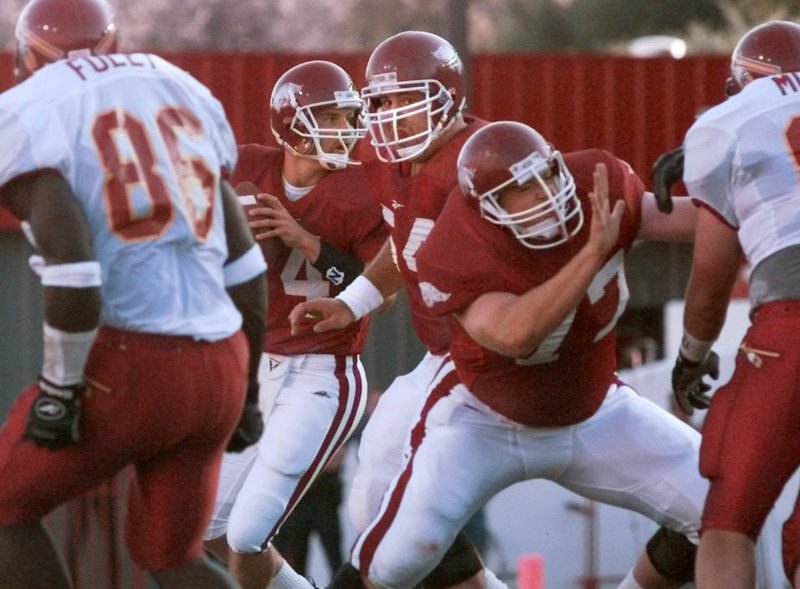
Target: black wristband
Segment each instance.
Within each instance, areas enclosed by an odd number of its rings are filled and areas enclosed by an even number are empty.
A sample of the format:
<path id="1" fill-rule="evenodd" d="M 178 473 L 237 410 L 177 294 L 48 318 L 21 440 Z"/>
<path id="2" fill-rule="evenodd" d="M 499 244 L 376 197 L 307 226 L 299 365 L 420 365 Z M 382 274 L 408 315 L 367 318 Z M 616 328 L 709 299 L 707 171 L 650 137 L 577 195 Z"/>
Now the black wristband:
<path id="1" fill-rule="evenodd" d="M 345 287 L 353 281 L 363 271 L 364 265 L 361 261 L 329 245 L 320 240 L 320 253 L 316 261 L 311 264 L 322 273 L 326 280 L 339 287 Z"/>

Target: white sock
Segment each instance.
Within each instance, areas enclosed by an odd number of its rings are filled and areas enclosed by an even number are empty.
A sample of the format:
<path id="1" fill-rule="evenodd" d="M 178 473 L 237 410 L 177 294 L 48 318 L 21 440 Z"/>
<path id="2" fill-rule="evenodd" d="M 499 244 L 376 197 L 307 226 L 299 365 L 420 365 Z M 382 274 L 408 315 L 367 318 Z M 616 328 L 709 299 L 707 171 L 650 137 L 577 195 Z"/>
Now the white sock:
<path id="1" fill-rule="evenodd" d="M 506 584 L 501 581 L 490 569 L 484 567 L 484 569 L 486 580 L 486 585 L 487 589 L 508 589 Z"/>
<path id="2" fill-rule="evenodd" d="M 633 573 L 632 569 L 618 587 L 617 589 L 643 589 L 638 583 L 635 579 Z"/>
<path id="3" fill-rule="evenodd" d="M 316 589 L 309 580 L 297 573 L 288 563 L 284 561 L 277 573 L 270 581 L 267 586 L 267 589 Z"/>

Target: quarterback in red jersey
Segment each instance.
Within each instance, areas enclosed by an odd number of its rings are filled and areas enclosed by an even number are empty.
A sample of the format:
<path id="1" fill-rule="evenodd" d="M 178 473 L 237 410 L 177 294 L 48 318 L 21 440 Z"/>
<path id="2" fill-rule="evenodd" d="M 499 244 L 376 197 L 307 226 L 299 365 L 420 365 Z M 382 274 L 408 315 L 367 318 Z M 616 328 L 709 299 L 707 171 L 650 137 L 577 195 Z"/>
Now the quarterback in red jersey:
<path id="1" fill-rule="evenodd" d="M 422 295 L 433 314 L 449 318 L 452 331 L 451 355 L 434 379 L 421 418 L 411 437 L 410 458 L 394 481 L 379 517 L 358 537 L 352 558 L 377 586 L 412 587 L 430 572 L 464 523 L 491 497 L 514 483 L 533 478 L 547 478 L 585 497 L 638 511 L 662 525 L 620 587 L 650 589 L 681 586 L 691 580 L 700 513 L 707 486 L 698 473 L 699 433 L 630 389 L 615 374 L 614 327 L 628 300 L 622 260 L 636 238 L 690 240 L 696 212 L 689 199 L 677 199 L 671 217 L 658 212 L 653 198 L 627 164 L 598 149 L 563 156 L 530 127 L 516 122 L 497 122 L 481 128 L 464 144 L 458 159 L 459 184 L 416 258 Z M 446 463 L 447 477 L 432 477 Z"/>
<path id="2" fill-rule="evenodd" d="M 339 66 L 326 61 L 308 61 L 291 68 L 277 80 L 270 99 L 271 127 L 280 148 L 252 145 L 240 146 L 238 163 L 230 179 L 239 191 L 258 192 L 243 197 L 251 226 L 267 260 L 270 281 L 267 332 L 259 375 L 265 432 L 257 445 L 242 455 L 225 455 L 214 514 L 206 536 L 210 549 L 228 560 L 229 567 L 243 587 L 263 589 L 268 583 L 309 585 L 284 562 L 269 542 L 328 461 L 358 426 L 366 404 L 366 378 L 358 355 L 363 351 L 370 319 L 364 318 L 339 331 L 316 333 L 309 327 L 292 335 L 288 319 L 292 307 L 309 298 L 337 294 L 355 278 L 388 238 L 379 205 L 367 197 L 363 172 L 350 157 L 350 151 L 363 132 L 358 123 L 361 102 L 348 74 Z"/>
<path id="3" fill-rule="evenodd" d="M 435 34 L 410 30 L 387 38 L 373 50 L 366 68 L 367 84 L 361 93 L 365 103 L 364 119 L 375 154 L 364 166 L 372 191 L 382 206 L 391 236 L 379 255 L 366 267 L 363 274 L 335 299 L 317 299 L 298 305 L 292 312 L 293 328 L 301 330 L 306 313 L 322 316 L 313 329 L 318 332 L 342 328 L 380 306 L 385 299 L 404 286 L 416 333 L 429 352 L 410 373 L 397 377 L 384 392 L 361 437 L 358 453 L 359 461 L 348 498 L 348 513 L 357 531 L 364 530 L 378 514 L 382 498 L 405 459 L 404 449 L 411 427 L 415 423 L 429 384 L 444 360 L 451 341 L 446 319 L 433 316 L 423 301 L 417 275 L 416 254 L 429 235 L 457 181 L 455 163 L 461 147 L 485 122 L 464 112 L 466 104 L 466 87 L 462 61 L 451 44 Z M 503 585 L 490 571 L 485 571 L 475 550 L 466 536 L 460 533 L 439 569 L 425 581 L 426 586 L 442 588 L 470 580 L 482 586 L 486 579 L 495 588 Z M 333 589 L 360 582 L 359 572 L 351 565 L 344 565 L 329 586 Z"/>

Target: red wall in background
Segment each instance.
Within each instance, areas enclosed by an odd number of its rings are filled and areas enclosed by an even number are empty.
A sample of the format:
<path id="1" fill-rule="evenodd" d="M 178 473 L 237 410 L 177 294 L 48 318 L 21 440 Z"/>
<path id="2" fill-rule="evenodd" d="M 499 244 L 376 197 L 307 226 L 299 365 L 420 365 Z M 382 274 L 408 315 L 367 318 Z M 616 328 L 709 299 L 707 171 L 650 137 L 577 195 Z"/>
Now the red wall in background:
<path id="1" fill-rule="evenodd" d="M 649 186 L 650 166 L 659 154 L 679 144 L 685 132 L 700 111 L 721 101 L 728 68 L 728 58 L 723 56 L 643 59 L 605 55 L 565 54 L 483 54 L 470 57 L 470 111 L 488 120 L 512 119 L 531 124 L 563 152 L 595 146 L 607 149 L 629 162 Z M 239 142 L 272 142 L 266 110 L 269 93 L 278 76 L 293 65 L 309 59 L 326 59 L 336 62 L 350 72 L 359 88 L 362 84 L 368 54 L 276 54 L 167 52 L 160 54 L 197 77 L 223 102 Z M 0 53 L 0 90 L 13 85 L 11 55 Z M 17 225 L 13 218 L 0 209 L 0 229 L 14 229 Z"/>

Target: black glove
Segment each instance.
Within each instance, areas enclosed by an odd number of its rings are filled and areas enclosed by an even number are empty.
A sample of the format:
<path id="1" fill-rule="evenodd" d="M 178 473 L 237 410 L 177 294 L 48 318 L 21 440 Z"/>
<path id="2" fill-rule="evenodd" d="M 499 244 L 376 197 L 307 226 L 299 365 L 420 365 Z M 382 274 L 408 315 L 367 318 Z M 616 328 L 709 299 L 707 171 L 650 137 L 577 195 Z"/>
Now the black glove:
<path id="1" fill-rule="evenodd" d="M 665 213 L 670 213 L 673 208 L 670 190 L 672 184 L 682 180 L 684 167 L 684 152 L 682 146 L 662 154 L 656 161 L 653 166 L 653 189 L 658 209 Z"/>
<path id="2" fill-rule="evenodd" d="M 247 401 L 242 412 L 240 420 L 229 441 L 227 446 L 226 451 L 236 453 L 241 452 L 258 441 L 263 431 L 264 427 L 262 415 L 258 407 L 258 383 L 251 383 L 248 387 Z"/>
<path id="3" fill-rule="evenodd" d="M 38 382 L 39 395 L 34 402 L 29 412 L 23 438 L 31 440 L 38 446 L 51 450 L 56 450 L 76 444 L 80 439 L 79 425 L 81 410 L 80 394 L 86 389 L 83 384 L 65 386 L 57 385 L 40 376 Z"/>
<path id="4" fill-rule="evenodd" d="M 719 356 L 712 350 L 703 361 L 698 363 L 687 360 L 683 355 L 679 354 L 672 372 L 672 386 L 675 399 L 681 410 L 691 416 L 695 409 L 707 409 L 712 401 L 708 391 L 713 387 L 702 380 L 705 376 L 709 376 L 713 379 L 719 378 Z"/>

